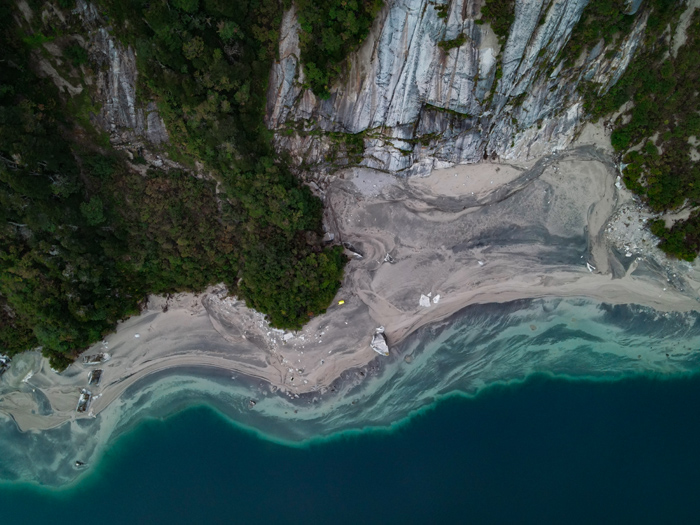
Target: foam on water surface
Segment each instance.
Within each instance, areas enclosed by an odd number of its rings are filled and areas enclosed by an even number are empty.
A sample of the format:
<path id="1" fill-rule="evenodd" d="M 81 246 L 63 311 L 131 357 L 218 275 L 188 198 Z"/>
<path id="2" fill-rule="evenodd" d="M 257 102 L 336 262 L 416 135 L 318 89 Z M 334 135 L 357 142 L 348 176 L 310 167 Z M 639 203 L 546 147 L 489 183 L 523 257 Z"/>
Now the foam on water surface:
<path id="1" fill-rule="evenodd" d="M 166 370 L 136 383 L 95 419 L 75 420 L 48 431 L 20 433 L 10 420 L 0 423 L 0 479 L 11 482 L 27 482 L 55 487 L 67 486 L 95 467 L 117 437 L 147 418 L 162 418 L 197 404 L 211 405 L 235 423 L 256 433 L 263 438 L 296 446 L 350 431 L 395 425 L 420 410 L 454 393 L 475 395 L 490 385 L 521 381 L 534 374 L 545 373 L 563 377 L 613 379 L 652 373 L 669 376 L 700 370 L 700 313 L 661 313 L 647 307 L 602 305 L 585 299 L 542 299 L 469 306 L 448 320 L 419 330 L 386 358 L 379 358 L 363 369 L 346 371 L 328 392 L 295 397 L 280 394 L 263 381 L 202 367 Z M 76 470 L 75 461 L 85 462 L 89 468 Z"/>

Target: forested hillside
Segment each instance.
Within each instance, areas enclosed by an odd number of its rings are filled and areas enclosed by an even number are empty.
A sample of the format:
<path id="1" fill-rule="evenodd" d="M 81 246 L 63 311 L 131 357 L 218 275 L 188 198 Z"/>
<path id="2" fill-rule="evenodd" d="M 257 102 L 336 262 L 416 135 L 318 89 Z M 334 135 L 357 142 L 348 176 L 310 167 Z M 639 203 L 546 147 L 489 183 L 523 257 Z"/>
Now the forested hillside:
<path id="1" fill-rule="evenodd" d="M 55 368 L 66 367 L 77 354 L 115 328 L 118 321 L 138 312 L 148 294 L 198 291 L 221 281 L 251 306 L 268 315 L 273 326 L 295 329 L 325 310 L 339 288 L 345 260 L 341 247 L 322 244 L 322 205 L 272 145 L 273 133 L 263 125 L 268 79 L 277 56 L 283 12 L 292 6 L 291 0 L 95 0 L 98 22 L 84 22 L 85 2 L 33 0 L 0 5 L 0 354 L 41 346 Z M 586 118 L 607 120 L 622 164 L 625 184 L 657 213 L 685 208 L 690 213 L 668 229 L 661 220 L 650 225 L 667 254 L 692 261 L 700 250 L 699 95 L 700 9 L 689 20 L 682 43 L 675 38 L 686 3 L 673 0 L 645 0 L 637 14 L 628 14 L 626 0 L 591 0 L 577 22 L 578 11 L 568 14 L 573 31 L 568 42 L 550 53 L 547 45 L 533 52 L 533 78 L 576 79 L 569 93 L 554 85 L 524 108 L 527 92 L 508 98 L 503 83 L 509 72 L 499 52 L 488 64 L 490 74 L 460 72 L 475 90 L 458 95 L 473 104 L 468 114 L 429 104 L 418 92 L 390 97 L 406 106 L 396 114 L 423 114 L 423 108 L 447 127 L 458 124 L 454 135 L 474 133 L 463 147 L 483 148 L 470 161 L 484 157 L 484 137 L 496 136 L 504 149 L 526 131 L 513 115 L 532 109 L 546 115 L 529 126 L 554 125 L 561 114 L 548 112 L 546 101 L 557 95 L 557 111 L 583 99 Z M 300 28 L 298 58 L 304 74 L 288 93 L 311 89 L 326 109 L 345 94 L 333 90 L 342 83 L 348 57 L 367 37 L 384 3 L 380 0 L 296 0 L 295 5 Z M 95 54 L 95 34 L 106 31 L 135 53 L 138 72 L 137 105 L 152 104 L 165 123 L 169 140 L 140 152 L 124 151 L 97 116 L 109 95 L 98 93 L 93 78 L 113 66 Z M 412 56 L 457 68 L 457 57 L 475 53 L 480 31 L 495 31 L 500 50 L 507 48 L 519 4 L 513 0 L 486 0 L 479 15 L 452 2 L 428 2 L 423 10 L 445 27 L 434 35 L 435 57 Z M 612 87 L 591 81 L 579 64 L 595 64 L 595 48 L 610 62 L 640 19 L 647 21 L 638 34 L 642 41 L 626 71 Z M 363 159 L 367 134 L 380 161 L 381 136 L 331 125 L 319 130 L 307 115 L 292 124 L 324 138 L 338 138 L 354 146 L 354 162 Z M 439 149 L 444 133 L 426 129 L 424 136 L 406 139 L 389 159 L 417 163 L 433 152 L 462 152 L 459 147 Z M 554 3 L 541 9 L 528 3 L 533 24 L 545 28 Z M 396 38 L 388 39 L 394 59 L 403 60 L 401 45 L 410 45 L 395 22 Z M 165 168 L 146 160 L 149 152 L 169 160 Z M 385 101 L 383 94 L 355 100 L 366 104 Z M 417 79 L 391 85 L 410 92 Z M 477 137 L 474 119 L 479 119 L 486 131 Z M 573 136 L 581 121 L 562 128 Z M 403 126 L 401 133 L 423 129 L 417 125 Z M 504 115 L 493 114 L 490 104 L 499 105 Z M 381 73 L 401 75 L 403 66 Z M 459 24 L 446 40 L 448 25 Z M 354 102 L 342 106 L 349 113 Z"/>
<path id="2" fill-rule="evenodd" d="M 123 152 L 114 150 L 86 116 L 86 106 L 59 91 L 49 79 L 38 78 L 30 65 L 46 41 L 56 45 L 71 62 L 91 68 L 86 50 L 71 33 L 81 31 L 69 1 L 62 2 L 65 22 L 46 27 L 37 16 L 31 24 L 18 25 L 19 14 L 13 5 L 2 4 L 0 80 L 0 302 L 0 352 L 11 353 L 40 345 L 55 368 L 64 368 L 77 353 L 115 328 L 117 321 L 136 313 L 147 294 L 198 290 L 220 281 L 283 328 L 296 328 L 325 309 L 337 291 L 345 260 L 340 247 L 324 248 L 321 244 L 321 202 L 291 174 L 283 159 L 276 158 L 263 123 L 264 94 L 270 63 L 275 54 L 282 3 L 276 2 L 176 1 L 169 3 L 106 1 L 101 4 L 119 38 L 137 48 L 142 98 L 156 100 L 173 138 L 169 153 L 187 166 L 202 160 L 210 177 L 196 177 L 186 171 L 149 169 L 145 176 L 131 169 Z M 43 3 L 36 0 L 30 6 L 40 13 Z"/>

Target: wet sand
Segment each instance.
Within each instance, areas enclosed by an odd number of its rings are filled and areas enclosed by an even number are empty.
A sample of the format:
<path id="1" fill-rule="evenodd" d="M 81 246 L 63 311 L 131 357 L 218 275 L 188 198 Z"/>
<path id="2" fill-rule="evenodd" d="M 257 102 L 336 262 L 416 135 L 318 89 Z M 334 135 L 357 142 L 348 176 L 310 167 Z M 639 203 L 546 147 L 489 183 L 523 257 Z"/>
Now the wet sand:
<path id="1" fill-rule="evenodd" d="M 363 168 L 344 170 L 322 191 L 326 206 L 325 222 L 337 241 L 350 243 L 363 257 L 351 256 L 341 290 L 326 314 L 316 317 L 301 331 L 290 334 L 269 328 L 262 315 L 247 308 L 219 285 L 200 295 L 182 294 L 169 298 L 151 297 L 143 313 L 120 324 L 116 332 L 83 354 L 109 353 L 112 359 L 100 365 L 74 364 L 59 375 L 35 351 L 17 357 L 0 382 L 0 412 L 12 417 L 22 430 L 54 428 L 69 420 L 96 416 L 133 384 L 154 373 L 178 367 L 208 366 L 266 382 L 271 390 L 293 398 L 311 392 L 324 393 L 346 370 L 364 367 L 380 357 L 368 346 L 375 328 L 384 325 L 392 353 L 408 335 L 425 326 L 447 318 L 469 305 L 545 297 L 587 297 L 603 303 L 645 305 L 664 312 L 697 310 L 700 281 L 696 266 L 668 260 L 652 245 L 639 246 L 610 220 L 633 200 L 626 190 L 616 188 L 617 174 L 603 130 L 588 125 L 573 149 L 526 165 L 491 163 L 458 166 L 433 171 L 429 177 L 406 179 Z M 90 369 L 104 369 L 100 386 L 90 387 L 94 399 L 85 415 L 75 412 L 80 388 L 86 387 Z M 621 218 L 627 225 L 637 218 Z"/>

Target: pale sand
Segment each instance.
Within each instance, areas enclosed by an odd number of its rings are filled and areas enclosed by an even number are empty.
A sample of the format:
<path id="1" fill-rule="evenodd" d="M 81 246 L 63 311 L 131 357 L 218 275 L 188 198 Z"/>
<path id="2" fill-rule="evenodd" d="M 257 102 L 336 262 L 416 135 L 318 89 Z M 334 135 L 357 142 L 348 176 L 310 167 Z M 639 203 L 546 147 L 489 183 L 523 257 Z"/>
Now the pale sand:
<path id="1" fill-rule="evenodd" d="M 477 165 L 458 165 L 451 168 L 433 170 L 429 177 L 413 178 L 409 180 L 410 186 L 421 192 L 450 197 L 470 195 L 480 195 L 484 196 L 496 190 L 513 182 L 523 173 L 524 169 L 505 164 L 489 163 L 484 163 Z"/>
<path id="2" fill-rule="evenodd" d="M 270 329 L 263 317 L 215 286 L 202 295 L 181 294 L 173 298 L 151 297 L 145 312 L 120 324 L 117 331 L 85 353 L 110 352 L 112 359 L 99 367 L 105 369 L 100 386 L 91 389 L 95 396 L 88 415 L 75 413 L 79 389 L 86 386 L 90 366 L 77 363 L 57 375 L 35 351 L 18 357 L 0 382 L 0 411 L 11 416 L 22 430 L 53 428 L 68 420 L 97 415 L 134 383 L 155 372 L 179 367 L 210 366 L 264 381 L 270 389 L 292 397 L 309 392 L 325 392 L 344 370 L 364 367 L 379 356 L 368 347 L 375 327 L 384 325 L 390 346 L 395 346 L 418 328 L 446 318 L 470 304 L 503 302 L 526 298 L 581 296 L 612 304 L 636 303 L 664 311 L 697 310 L 700 280 L 696 266 L 668 261 L 654 247 L 636 250 L 633 257 L 619 256 L 607 231 L 610 218 L 632 199 L 625 190 L 615 189 L 616 171 L 609 160 L 609 142 L 602 128 L 588 125 L 582 132 L 577 149 L 524 166 L 488 163 L 435 170 L 429 177 L 406 180 L 365 169 L 347 170 L 326 189 L 326 222 L 338 240 L 349 242 L 365 255 L 349 262 L 342 288 L 328 312 L 312 320 L 300 333 L 288 334 Z M 418 305 L 421 294 L 441 297 L 426 308 Z M 387 252 L 395 259 L 394 265 L 383 261 Z M 614 237 L 618 250 L 627 241 Z M 589 272 L 586 262 L 597 269 Z"/>

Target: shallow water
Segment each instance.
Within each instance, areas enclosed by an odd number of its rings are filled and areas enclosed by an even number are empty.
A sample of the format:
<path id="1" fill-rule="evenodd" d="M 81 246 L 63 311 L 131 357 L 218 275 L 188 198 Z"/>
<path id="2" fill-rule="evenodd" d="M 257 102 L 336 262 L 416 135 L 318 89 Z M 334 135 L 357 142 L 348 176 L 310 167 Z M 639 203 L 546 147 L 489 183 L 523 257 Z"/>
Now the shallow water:
<path id="1" fill-rule="evenodd" d="M 77 488 L 56 492 L 24 487 L 2 487 L 0 499 L 4 523 L 74 523 L 87 518 L 97 523 L 320 523 L 425 523 L 450 522 L 501 523 L 693 523 L 700 508 L 697 491 L 700 487 L 700 419 L 694 416 L 694 402 L 700 399 L 700 377 L 665 380 L 643 377 L 612 382 L 574 381 L 535 376 L 521 385 L 492 387 L 475 398 L 451 398 L 389 431 L 341 434 L 330 440 L 313 442 L 302 447 L 289 447 L 264 440 L 231 424 L 228 419 L 206 407 L 192 408 L 164 420 L 148 419 L 112 445 L 100 464 Z"/>
<path id="2" fill-rule="evenodd" d="M 543 373 L 567 379 L 580 378 L 615 380 L 641 375 L 679 376 L 700 370 L 700 316 L 696 313 L 666 315 L 644 307 L 602 305 L 586 300 L 533 300 L 494 305 L 477 305 L 465 309 L 447 322 L 418 331 L 389 359 L 374 367 L 348 372 L 333 393 L 290 399 L 272 391 L 264 384 L 206 369 L 169 371 L 139 382 L 95 420 L 81 420 L 47 432 L 20 434 L 10 422 L 0 424 L 0 477 L 15 484 L 24 481 L 52 486 L 67 486 L 81 474 L 72 467 L 77 459 L 91 464 L 85 473 L 106 472 L 109 457 L 121 456 L 123 452 L 115 452 L 114 443 L 121 434 L 136 444 L 150 442 L 149 433 L 160 426 L 142 422 L 147 418 L 165 418 L 191 406 L 203 403 L 216 408 L 227 418 L 265 438 L 257 446 L 298 454 L 298 450 L 270 443 L 298 444 L 344 432 L 343 437 L 366 428 L 388 428 L 457 391 L 477 398 L 469 407 L 479 407 L 495 384 L 509 392 L 527 377 Z M 207 445 L 243 439 L 238 431 L 227 431 L 220 436 L 213 422 L 182 436 L 183 441 L 197 436 Z M 422 446 L 415 442 L 410 446 L 440 448 L 452 438 L 438 427 L 435 435 Z M 614 395 L 614 386 L 588 383 L 582 395 L 599 396 L 601 391 Z M 455 408 L 465 428 L 449 430 L 464 433 L 481 425 Z M 538 414 L 523 414 L 537 418 L 547 403 L 528 409 Z M 390 443 L 407 430 L 383 435 Z M 440 414 L 448 406 L 460 407 L 451 400 L 437 409 Z M 503 427 L 499 431 L 516 435 L 520 430 Z M 173 448 L 183 442 L 174 434 Z M 367 441 L 366 454 L 376 446 Z M 511 397 L 512 402 L 518 403 L 521 393 Z M 88 482 L 83 480 L 76 485 L 80 490 Z M 210 468 L 203 462 L 200 475 Z M 258 403 L 251 409 L 249 402 L 252 398 Z"/>

